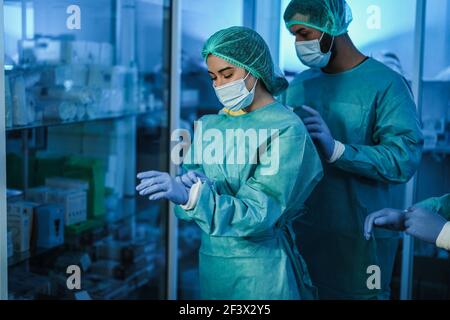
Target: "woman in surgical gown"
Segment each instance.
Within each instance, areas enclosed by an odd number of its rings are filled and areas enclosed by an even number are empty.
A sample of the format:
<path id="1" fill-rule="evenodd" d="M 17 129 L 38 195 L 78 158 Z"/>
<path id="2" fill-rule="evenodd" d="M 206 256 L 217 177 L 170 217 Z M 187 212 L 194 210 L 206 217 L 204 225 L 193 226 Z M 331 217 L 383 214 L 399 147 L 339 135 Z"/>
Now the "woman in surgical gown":
<path id="1" fill-rule="evenodd" d="M 290 110 L 275 100 L 273 96 L 285 90 L 288 84 L 284 76 L 277 74 L 268 48 L 263 39 L 253 30 L 242 27 L 234 27 L 216 32 L 205 44 L 203 54 L 218 98 L 225 107 L 219 114 L 203 116 L 200 120 L 202 132 L 213 132 L 216 140 L 218 136 L 225 138 L 223 152 L 216 150 L 208 162 L 206 152 L 211 149 L 211 139 L 202 138 L 197 126 L 192 145 L 185 158 L 184 167 L 189 173 L 177 178 L 163 176 L 172 183 L 168 191 L 148 180 L 158 179 L 156 172 L 139 174 L 143 180 L 138 189 L 153 200 L 164 198 L 172 200 L 171 194 L 177 189 L 182 194 L 181 182 L 188 189 L 189 201 L 185 196 L 173 198 L 178 205 L 174 211 L 180 219 L 195 222 L 202 231 L 199 265 L 201 297 L 208 299 L 314 299 L 316 294 L 304 262 L 296 249 L 292 221 L 301 212 L 305 201 L 322 176 L 322 168 L 319 156 L 301 120 Z M 243 133 L 243 137 L 228 141 L 230 130 Z M 252 147 L 252 131 L 259 137 L 256 149 Z M 245 161 L 241 162 L 233 157 L 240 152 L 245 152 Z M 187 159 L 204 159 L 190 164 Z"/>

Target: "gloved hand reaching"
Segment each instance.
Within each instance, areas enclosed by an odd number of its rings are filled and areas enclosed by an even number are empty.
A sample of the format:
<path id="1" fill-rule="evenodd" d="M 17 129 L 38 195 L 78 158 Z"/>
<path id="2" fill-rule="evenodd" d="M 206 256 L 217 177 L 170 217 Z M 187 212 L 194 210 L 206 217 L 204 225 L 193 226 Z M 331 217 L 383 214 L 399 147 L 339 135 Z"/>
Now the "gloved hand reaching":
<path id="1" fill-rule="evenodd" d="M 335 146 L 335 141 L 331 134 L 330 130 L 325 122 L 319 112 L 307 106 L 302 106 L 303 110 L 304 110 L 311 115 L 302 119 L 311 137 L 316 144 L 318 148 L 323 154 L 327 160 L 330 160 L 333 155 L 334 150 Z"/>
<path id="2" fill-rule="evenodd" d="M 364 233 L 366 240 L 369 240 L 372 234 L 373 226 L 387 229 L 395 231 L 405 231 L 405 215 L 406 211 L 391 209 L 384 209 L 370 214 L 366 217 L 364 227 Z"/>
<path id="3" fill-rule="evenodd" d="M 141 196 L 145 196 L 150 195 L 148 200 L 156 201 L 164 198 L 169 200 L 178 205 L 184 205 L 188 202 L 189 196 L 189 189 L 181 181 L 181 177 L 172 177 L 167 173 L 156 171 L 150 171 L 137 174 L 137 178 L 142 180 L 140 184 L 135 188 Z"/>
<path id="4" fill-rule="evenodd" d="M 421 240 L 432 243 L 436 243 L 436 241 L 439 235 L 447 221 L 439 214 L 423 208 L 412 208 L 405 215 L 405 221 L 406 233 Z"/>
<path id="5" fill-rule="evenodd" d="M 365 221 L 364 232 L 366 239 L 369 240 L 374 226 L 396 231 L 404 231 L 408 234 L 421 240 L 426 241 L 434 244 L 447 221 L 437 213 L 421 208 L 412 208 L 404 211 L 392 209 L 384 209 L 368 215 Z"/>

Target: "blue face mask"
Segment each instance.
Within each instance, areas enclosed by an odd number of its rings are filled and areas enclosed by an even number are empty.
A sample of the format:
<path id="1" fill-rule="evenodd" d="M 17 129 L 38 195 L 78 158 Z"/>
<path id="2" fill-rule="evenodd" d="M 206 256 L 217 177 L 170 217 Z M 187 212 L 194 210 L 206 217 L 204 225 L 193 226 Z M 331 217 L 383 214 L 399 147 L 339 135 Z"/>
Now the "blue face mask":
<path id="1" fill-rule="evenodd" d="M 252 104 L 258 79 L 256 79 L 253 89 L 249 91 L 246 86 L 245 81 L 251 73 L 248 73 L 246 77 L 229 83 L 219 87 L 214 87 L 217 96 L 222 105 L 230 111 L 236 112 L 246 108 Z"/>
<path id="2" fill-rule="evenodd" d="M 334 42 L 334 36 L 331 44 L 330 49 L 326 54 L 321 51 L 320 43 L 322 40 L 325 33 L 323 33 L 320 39 L 317 39 L 309 41 L 302 41 L 296 42 L 296 49 L 297 55 L 301 62 L 305 65 L 311 68 L 323 68 L 328 65 L 331 58 L 331 50 L 333 46 Z"/>

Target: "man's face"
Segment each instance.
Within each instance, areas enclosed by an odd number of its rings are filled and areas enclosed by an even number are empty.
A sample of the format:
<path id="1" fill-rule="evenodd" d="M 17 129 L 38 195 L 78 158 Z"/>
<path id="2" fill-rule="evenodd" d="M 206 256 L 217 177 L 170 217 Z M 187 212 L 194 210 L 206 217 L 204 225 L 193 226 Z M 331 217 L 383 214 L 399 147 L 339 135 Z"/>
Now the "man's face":
<path id="1" fill-rule="evenodd" d="M 295 36 L 295 41 L 297 42 L 314 40 L 322 38 L 322 31 L 300 24 L 296 24 L 289 28 L 291 34 Z M 332 41 L 332 36 L 325 33 L 320 44 L 321 46 L 321 51 L 324 53 L 329 52 Z"/>

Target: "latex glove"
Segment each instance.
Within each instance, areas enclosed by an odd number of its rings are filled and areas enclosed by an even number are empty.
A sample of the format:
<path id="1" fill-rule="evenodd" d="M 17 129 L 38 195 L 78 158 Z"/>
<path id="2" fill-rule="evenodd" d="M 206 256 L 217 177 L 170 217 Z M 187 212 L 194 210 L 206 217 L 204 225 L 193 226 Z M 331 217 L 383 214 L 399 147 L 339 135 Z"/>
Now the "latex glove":
<path id="1" fill-rule="evenodd" d="M 178 205 L 184 205 L 188 202 L 189 196 L 189 192 L 179 178 L 172 177 L 167 173 L 156 171 L 150 171 L 137 174 L 137 178 L 142 180 L 140 184 L 135 188 L 141 196 L 145 196 L 150 195 L 149 200 L 156 201 L 164 198 L 169 200 Z"/>
<path id="2" fill-rule="evenodd" d="M 406 211 L 391 209 L 386 208 L 370 214 L 366 217 L 364 227 L 364 233 L 366 240 L 369 240 L 372 234 L 373 226 L 387 229 L 395 231 L 405 231 L 405 223 L 404 225 Z"/>
<path id="3" fill-rule="evenodd" d="M 212 184 L 208 177 L 202 173 L 195 171 L 188 171 L 187 173 L 181 176 L 181 180 L 184 185 L 188 188 L 189 188 L 193 187 L 191 186 L 198 182 L 198 180 L 205 182 L 211 185 Z"/>
<path id="4" fill-rule="evenodd" d="M 439 214 L 426 209 L 420 208 L 412 208 L 405 216 L 405 221 L 406 233 L 421 240 L 432 243 L 434 244 L 447 221 Z"/>
<path id="5" fill-rule="evenodd" d="M 335 141 L 327 125 L 321 116 L 319 112 L 307 106 L 302 106 L 303 110 L 307 112 L 310 116 L 303 118 L 303 121 L 311 137 L 320 151 L 321 151 L 328 161 L 330 160 L 333 154 L 335 146 Z"/>

